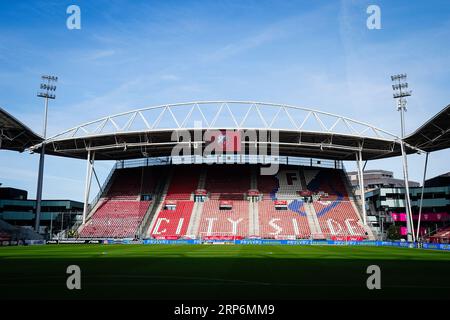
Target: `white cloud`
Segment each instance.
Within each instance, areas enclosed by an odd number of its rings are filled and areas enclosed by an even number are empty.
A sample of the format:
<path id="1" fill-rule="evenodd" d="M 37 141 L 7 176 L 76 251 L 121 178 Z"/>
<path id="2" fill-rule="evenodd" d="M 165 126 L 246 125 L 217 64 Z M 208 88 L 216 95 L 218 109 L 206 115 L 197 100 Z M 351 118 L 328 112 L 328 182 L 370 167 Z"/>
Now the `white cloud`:
<path id="1" fill-rule="evenodd" d="M 84 56 L 82 58 L 83 60 L 87 60 L 92 61 L 101 59 L 113 56 L 114 54 L 115 56 L 116 51 L 112 49 L 105 49 L 101 50 L 94 50 L 88 53 Z"/>

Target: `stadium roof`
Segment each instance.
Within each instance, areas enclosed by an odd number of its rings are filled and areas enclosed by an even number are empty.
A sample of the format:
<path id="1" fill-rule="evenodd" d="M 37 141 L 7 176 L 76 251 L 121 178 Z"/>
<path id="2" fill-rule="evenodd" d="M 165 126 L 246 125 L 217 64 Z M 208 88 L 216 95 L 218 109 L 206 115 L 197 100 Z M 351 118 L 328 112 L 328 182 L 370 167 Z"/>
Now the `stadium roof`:
<path id="1" fill-rule="evenodd" d="M 6 111 L 0 107 L 0 149 L 12 150 L 22 152 L 26 149 L 34 145 L 42 142 L 43 138 L 34 132 L 25 125 L 10 114 Z"/>
<path id="2" fill-rule="evenodd" d="M 46 140 L 46 153 L 60 156 L 86 159 L 88 150 L 95 151 L 95 160 L 118 160 L 158 156 L 170 156 L 175 145 L 179 143 L 184 147 L 191 148 L 192 154 L 198 146 L 204 146 L 208 143 L 201 134 L 197 138 L 193 132 L 203 133 L 207 130 L 239 130 L 244 137 L 251 130 L 256 133 L 257 137 L 242 139 L 243 151 L 248 151 L 251 145 L 275 147 L 279 147 L 279 154 L 283 156 L 292 156 L 313 157 L 336 160 L 354 160 L 356 154 L 360 149 L 364 160 L 384 158 L 401 155 L 400 138 L 395 135 L 371 125 L 345 117 L 302 107 L 271 103 L 240 101 L 201 101 L 148 107 L 106 117 L 71 128 Z M 278 132 L 279 136 L 278 141 L 268 141 L 263 138 L 268 131 Z M 417 149 L 407 146 L 407 153 L 417 152 Z M 38 153 L 41 143 L 30 149 Z"/>
<path id="3" fill-rule="evenodd" d="M 405 141 L 409 144 L 424 151 L 430 152 L 450 148 L 450 104 L 426 122 L 413 133 L 405 138 Z"/>

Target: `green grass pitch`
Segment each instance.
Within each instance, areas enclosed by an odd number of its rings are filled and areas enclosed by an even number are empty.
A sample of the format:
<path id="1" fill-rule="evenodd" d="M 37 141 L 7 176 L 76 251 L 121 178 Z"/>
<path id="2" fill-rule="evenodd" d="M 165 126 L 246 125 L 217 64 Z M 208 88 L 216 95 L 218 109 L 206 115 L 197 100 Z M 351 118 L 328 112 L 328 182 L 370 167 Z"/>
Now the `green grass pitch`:
<path id="1" fill-rule="evenodd" d="M 334 246 L 305 246 L 197 245 L 49 245 L 22 247 L 0 247 L 0 299 L 52 298 L 69 299 L 111 298 L 126 299 L 304 299 L 387 298 L 450 298 L 450 252 L 431 251 L 401 248 Z M 67 290 L 66 285 L 66 267 L 73 264 L 81 267 L 81 290 Z M 381 290 L 367 290 L 366 281 L 369 276 L 366 272 L 367 267 L 374 264 L 381 268 Z"/>

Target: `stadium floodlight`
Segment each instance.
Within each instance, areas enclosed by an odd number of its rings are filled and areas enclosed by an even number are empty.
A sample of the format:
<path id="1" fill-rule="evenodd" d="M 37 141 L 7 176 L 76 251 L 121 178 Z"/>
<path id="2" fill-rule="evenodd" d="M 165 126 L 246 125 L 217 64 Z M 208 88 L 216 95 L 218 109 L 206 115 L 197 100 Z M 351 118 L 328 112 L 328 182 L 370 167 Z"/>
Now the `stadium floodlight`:
<path id="1" fill-rule="evenodd" d="M 47 99 L 55 99 L 55 95 L 49 92 L 54 91 L 56 91 L 56 85 L 52 84 L 52 82 L 57 82 L 58 77 L 52 76 L 42 76 L 43 81 L 47 82 L 45 83 L 41 83 L 40 88 L 42 90 L 44 90 L 44 92 L 40 92 L 36 95 L 39 97 L 45 98 L 46 99 L 46 103 L 48 102 Z M 44 128 L 44 132 L 47 129 L 45 128 Z M 44 139 L 45 137 L 45 132 L 44 133 Z"/>
<path id="2" fill-rule="evenodd" d="M 51 81 L 55 81 L 55 83 L 58 79 L 58 77 L 49 75 L 43 75 L 41 78 L 44 80 Z"/>
<path id="3" fill-rule="evenodd" d="M 391 79 L 392 81 L 403 80 L 407 78 L 407 74 L 397 74 L 399 75 L 395 75 L 391 76 Z"/>
<path id="4" fill-rule="evenodd" d="M 400 83 L 402 84 L 398 84 L 392 85 L 393 90 L 396 90 L 408 88 L 408 83 Z"/>
<path id="5" fill-rule="evenodd" d="M 412 90 L 404 90 L 408 88 L 408 83 L 406 82 L 407 74 L 399 74 L 391 76 L 391 80 L 396 83 L 392 85 L 393 92 L 394 90 L 393 97 L 394 99 L 398 99 L 397 102 L 397 111 L 401 111 L 401 137 L 403 140 L 405 134 L 404 121 L 404 112 L 407 111 L 406 104 L 407 102 L 405 98 L 412 95 Z"/>
<path id="6" fill-rule="evenodd" d="M 404 91 L 400 93 L 394 93 L 393 95 L 394 99 L 408 97 L 406 96 L 411 96 L 411 91 Z"/>
<path id="7" fill-rule="evenodd" d="M 43 75 L 41 78 L 43 82 L 40 85 L 41 92 L 38 92 L 37 97 L 45 98 L 44 121 L 43 136 L 44 140 L 46 139 L 48 106 L 48 100 L 51 99 L 53 100 L 57 97 L 52 92 L 56 91 L 56 85 L 53 83 L 57 83 L 58 77 L 50 75 Z M 43 143 L 41 148 L 39 164 L 38 180 L 37 184 L 36 205 L 35 230 L 39 233 L 40 218 L 42 197 L 43 176 L 45 155 L 45 143 Z"/>
<path id="8" fill-rule="evenodd" d="M 415 241 L 415 236 L 412 217 L 411 202 L 409 192 L 409 183 L 408 170 L 407 157 L 404 151 L 404 141 L 403 141 L 405 134 L 405 123 L 404 114 L 407 110 L 406 106 L 407 102 L 406 97 L 411 96 L 412 92 L 409 90 L 404 90 L 408 88 L 408 83 L 406 82 L 407 74 L 403 74 L 391 75 L 391 80 L 395 82 L 392 86 L 393 92 L 393 98 L 397 100 L 397 111 L 400 111 L 401 125 L 401 146 L 403 162 L 403 170 L 405 186 L 405 206 L 407 214 L 407 228 L 408 236 L 407 234 L 408 241 Z"/>

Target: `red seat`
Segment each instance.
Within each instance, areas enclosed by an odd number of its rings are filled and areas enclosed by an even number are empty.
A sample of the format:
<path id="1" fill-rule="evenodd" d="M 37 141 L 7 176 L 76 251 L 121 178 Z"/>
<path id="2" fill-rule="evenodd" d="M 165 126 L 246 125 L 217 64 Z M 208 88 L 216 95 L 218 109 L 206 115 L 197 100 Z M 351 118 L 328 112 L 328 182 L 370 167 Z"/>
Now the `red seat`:
<path id="1" fill-rule="evenodd" d="M 181 236 L 185 235 L 189 224 L 192 211 L 194 205 L 194 201 L 177 201 L 175 210 L 161 210 L 158 215 L 155 221 L 156 221 L 151 232 L 152 237 L 167 236 Z"/>
<path id="2" fill-rule="evenodd" d="M 84 226 L 80 233 L 80 237 L 84 238 L 125 237 L 135 237 L 138 228 L 150 204 L 150 201 L 129 201 L 107 200 L 101 204 L 89 221 Z"/>
<path id="3" fill-rule="evenodd" d="M 112 183 L 108 191 L 107 197 L 111 199 L 122 200 L 138 200 L 139 194 L 149 194 L 153 193 L 156 183 L 160 176 L 160 172 L 149 167 L 142 167 L 144 168 L 119 169 L 114 172 L 112 179 Z"/>
<path id="4" fill-rule="evenodd" d="M 329 210 L 319 217 L 318 219 L 322 232 L 325 237 L 329 238 L 336 235 L 341 236 L 359 236 L 366 237 L 365 230 L 355 209 L 350 201 L 345 201 L 335 202 L 335 206 L 333 208 L 332 201 L 322 202 L 324 201 L 318 201 L 313 203 L 315 211 L 320 215 L 320 212 L 329 209 Z"/>
<path id="5" fill-rule="evenodd" d="M 198 235 L 202 237 L 205 236 L 242 236 L 244 237 L 249 235 L 249 201 L 232 201 L 232 210 L 220 210 L 220 200 L 209 200 L 204 203 L 204 205 L 200 220 Z"/>
<path id="6" fill-rule="evenodd" d="M 259 235 L 264 238 L 288 237 L 305 238 L 309 238 L 311 233 L 306 216 L 299 215 L 299 214 L 288 209 L 286 210 L 276 210 L 273 201 L 269 200 L 263 200 L 258 204 L 259 220 Z"/>
<path id="7" fill-rule="evenodd" d="M 166 195 L 166 200 L 190 200 L 192 193 L 197 189 L 199 180 L 200 170 L 197 168 L 184 168 L 176 168 L 174 171 L 171 182 Z"/>
<path id="8" fill-rule="evenodd" d="M 205 186 L 205 189 L 210 193 L 210 199 L 216 200 L 220 199 L 225 200 L 243 200 L 245 194 L 250 188 L 250 177 L 251 173 L 249 168 L 245 166 L 234 165 L 227 165 L 226 168 L 220 167 L 212 167 L 208 168 Z"/>

